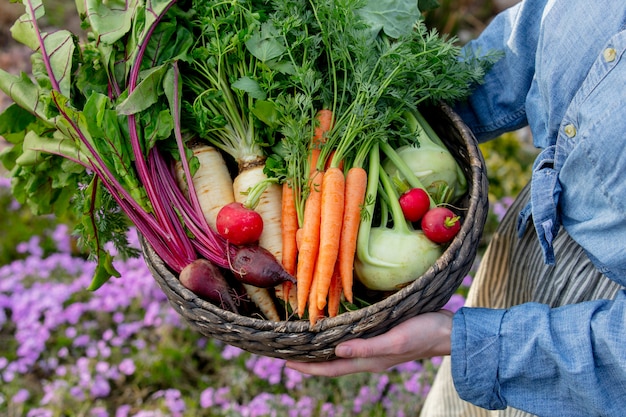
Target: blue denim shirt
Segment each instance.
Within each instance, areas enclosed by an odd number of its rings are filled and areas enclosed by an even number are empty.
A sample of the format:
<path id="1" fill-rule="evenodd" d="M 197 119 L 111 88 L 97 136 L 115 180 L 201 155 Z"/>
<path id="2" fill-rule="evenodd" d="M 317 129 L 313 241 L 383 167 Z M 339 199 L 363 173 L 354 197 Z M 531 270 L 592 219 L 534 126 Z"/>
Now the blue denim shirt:
<path id="1" fill-rule="evenodd" d="M 457 110 L 481 142 L 509 131 L 530 125 L 534 143 L 541 151 L 534 165 L 531 183 L 531 204 L 520 214 L 519 231 L 528 225 L 535 228 L 548 264 L 556 262 L 551 242 L 563 227 L 584 249 L 598 270 L 621 285 L 626 285 L 626 3 L 622 0 L 525 0 L 498 15 L 478 39 L 466 47 L 477 54 L 494 49 L 504 51 L 504 57 L 497 62 L 467 103 L 458 106 Z M 509 405 L 543 416 L 626 416 L 626 330 L 626 294 L 620 293 L 615 301 L 600 301 L 553 309 L 537 304 L 526 304 L 506 310 L 462 309 L 454 317 L 452 348 L 453 378 L 461 397 L 485 408 L 500 409 Z M 571 329 L 587 328 L 586 336 L 571 337 Z"/>

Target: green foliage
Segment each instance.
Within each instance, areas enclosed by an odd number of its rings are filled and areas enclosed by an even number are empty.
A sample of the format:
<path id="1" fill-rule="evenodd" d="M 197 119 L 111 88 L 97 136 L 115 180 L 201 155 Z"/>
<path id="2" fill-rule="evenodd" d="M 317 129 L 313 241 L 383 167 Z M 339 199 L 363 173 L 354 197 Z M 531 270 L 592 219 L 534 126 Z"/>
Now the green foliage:
<path id="1" fill-rule="evenodd" d="M 60 219 L 50 216 L 38 216 L 33 214 L 31 210 L 27 207 L 19 205 L 11 194 L 8 189 L 0 187 L 0 266 L 5 265 L 16 259 L 23 259 L 26 255 L 21 253 L 19 244 L 28 242 L 32 236 L 37 236 L 40 240 L 39 244 L 46 255 L 52 253 L 55 249 L 55 243 L 50 235 L 50 231 L 53 230 L 54 226 L 60 223 Z"/>
<path id="2" fill-rule="evenodd" d="M 511 132 L 503 135 L 496 139 L 480 145 L 480 149 L 483 154 L 486 163 L 489 182 L 489 195 L 490 201 L 494 202 L 506 197 L 515 197 L 527 183 L 530 177 L 533 162 L 537 153 L 535 149 L 521 137 L 522 133 L 518 132 Z"/>

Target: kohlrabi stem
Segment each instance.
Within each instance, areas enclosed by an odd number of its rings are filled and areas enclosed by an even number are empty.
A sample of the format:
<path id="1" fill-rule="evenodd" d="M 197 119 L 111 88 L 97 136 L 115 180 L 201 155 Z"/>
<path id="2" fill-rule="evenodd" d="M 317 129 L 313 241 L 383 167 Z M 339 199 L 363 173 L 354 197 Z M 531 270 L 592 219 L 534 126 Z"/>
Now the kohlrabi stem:
<path id="1" fill-rule="evenodd" d="M 387 262 L 382 262 L 376 258 L 372 257 L 369 252 L 370 232 L 372 225 L 379 183 L 380 159 L 378 143 L 371 147 L 369 158 L 368 181 L 366 192 L 365 201 L 363 210 L 366 212 L 361 217 L 357 241 L 357 256 L 362 262 L 373 265 L 384 267 L 394 265 Z"/>
<path id="2" fill-rule="evenodd" d="M 446 148 L 441 139 L 437 134 L 419 111 L 415 110 L 414 112 L 407 112 L 407 121 L 413 119 L 416 125 L 414 131 L 421 128 L 429 140 L 442 147 Z"/>
<path id="3" fill-rule="evenodd" d="M 393 229 L 399 232 L 408 234 L 412 232 L 412 227 L 410 227 L 408 222 L 405 218 L 398 199 L 399 197 L 395 189 L 389 176 L 384 169 L 380 169 L 379 172 L 381 182 L 384 190 L 388 198 L 387 204 L 388 203 L 391 213 L 393 225 Z"/>
<path id="4" fill-rule="evenodd" d="M 380 144 L 380 146 L 383 152 L 392 163 L 400 172 L 405 178 L 411 187 L 416 188 L 420 188 L 427 191 L 419 179 L 412 170 L 389 144 L 384 142 Z M 437 205 L 432 198 L 429 193 L 430 206 L 433 207 Z"/>

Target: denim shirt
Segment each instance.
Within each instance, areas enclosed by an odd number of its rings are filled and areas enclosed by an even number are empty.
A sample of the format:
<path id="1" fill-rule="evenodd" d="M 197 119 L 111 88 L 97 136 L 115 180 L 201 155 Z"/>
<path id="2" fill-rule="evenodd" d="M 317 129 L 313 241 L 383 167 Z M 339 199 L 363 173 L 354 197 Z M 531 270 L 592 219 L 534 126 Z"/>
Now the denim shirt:
<path id="1" fill-rule="evenodd" d="M 518 230 L 534 226 L 547 264 L 556 263 L 551 243 L 562 227 L 583 248 L 598 270 L 621 285 L 626 285 L 626 3 L 622 0 L 524 0 L 496 17 L 478 39 L 468 44 L 467 49 L 477 54 L 493 49 L 505 52 L 468 101 L 456 109 L 481 142 L 506 132 L 529 125 L 535 145 L 542 150 L 534 164 L 531 182 L 531 202 L 519 215 Z M 626 328 L 626 294 L 620 293 L 616 300 L 591 302 L 555 309 L 531 303 L 505 310 L 461 309 L 454 317 L 452 348 L 453 377 L 460 397 L 486 408 L 501 409 L 508 405 L 544 416 L 626 416 L 626 335 Z M 573 329 L 580 329 L 581 325 L 587 328 L 587 336 L 576 339 L 567 333 Z M 568 379 L 573 368 L 577 377 Z"/>

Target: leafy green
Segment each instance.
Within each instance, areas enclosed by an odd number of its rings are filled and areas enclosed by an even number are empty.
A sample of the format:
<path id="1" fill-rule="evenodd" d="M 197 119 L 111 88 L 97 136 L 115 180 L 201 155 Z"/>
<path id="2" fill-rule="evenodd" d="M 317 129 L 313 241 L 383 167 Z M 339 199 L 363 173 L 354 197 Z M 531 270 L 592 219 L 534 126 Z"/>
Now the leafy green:
<path id="1" fill-rule="evenodd" d="M 415 0 L 404 0 L 400 1 L 394 0 L 368 0 L 366 5 L 358 10 L 360 16 L 369 27 L 374 34 L 378 34 L 381 30 L 388 36 L 396 39 L 409 34 L 413 30 L 413 26 L 420 18 L 420 11 L 416 6 Z"/>

